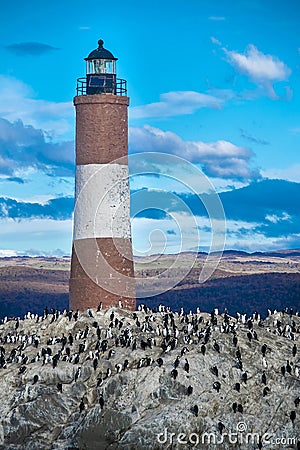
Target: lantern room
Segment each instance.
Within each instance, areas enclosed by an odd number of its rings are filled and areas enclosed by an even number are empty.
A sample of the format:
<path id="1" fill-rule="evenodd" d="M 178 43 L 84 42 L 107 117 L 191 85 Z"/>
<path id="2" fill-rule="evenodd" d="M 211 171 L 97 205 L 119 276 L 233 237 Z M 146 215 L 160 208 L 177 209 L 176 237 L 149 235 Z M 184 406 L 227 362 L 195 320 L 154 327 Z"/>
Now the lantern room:
<path id="1" fill-rule="evenodd" d="M 111 94 L 125 96 L 127 95 L 126 80 L 116 78 L 116 64 L 117 58 L 114 57 L 112 53 L 103 47 L 103 40 L 98 40 L 98 48 L 92 51 L 85 60 L 86 62 L 86 77 L 77 79 L 77 95 Z"/>
<path id="2" fill-rule="evenodd" d="M 87 83 L 86 90 L 88 95 L 95 94 L 111 93 L 114 94 L 116 93 L 116 64 L 117 58 L 114 57 L 112 53 L 104 48 L 103 45 L 104 44 L 103 40 L 98 40 L 98 48 L 92 51 L 85 60 L 86 62 L 86 69 Z"/>

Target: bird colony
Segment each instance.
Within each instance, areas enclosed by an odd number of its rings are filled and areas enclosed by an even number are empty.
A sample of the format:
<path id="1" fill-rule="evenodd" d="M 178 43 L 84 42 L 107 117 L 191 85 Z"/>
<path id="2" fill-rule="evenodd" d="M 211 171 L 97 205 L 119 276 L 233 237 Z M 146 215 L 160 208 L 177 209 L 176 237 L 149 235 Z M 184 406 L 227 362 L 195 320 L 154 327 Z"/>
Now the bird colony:
<path id="1" fill-rule="evenodd" d="M 299 314 L 291 310 L 269 312 L 264 320 L 256 313 L 249 317 L 239 312 L 235 317 L 215 309 L 210 313 L 174 311 L 160 305 L 155 311 L 141 304 L 135 313 L 118 307 L 103 311 L 100 304 L 98 309 L 81 312 L 45 310 L 42 317 L 29 313 L 23 318 L 4 318 L 0 327 L 0 449 L 47 450 L 52 449 L 127 450 L 200 448 L 207 449 L 264 449 L 264 438 L 281 443 L 266 448 L 299 448 L 300 384 L 299 334 L 300 330 Z"/>

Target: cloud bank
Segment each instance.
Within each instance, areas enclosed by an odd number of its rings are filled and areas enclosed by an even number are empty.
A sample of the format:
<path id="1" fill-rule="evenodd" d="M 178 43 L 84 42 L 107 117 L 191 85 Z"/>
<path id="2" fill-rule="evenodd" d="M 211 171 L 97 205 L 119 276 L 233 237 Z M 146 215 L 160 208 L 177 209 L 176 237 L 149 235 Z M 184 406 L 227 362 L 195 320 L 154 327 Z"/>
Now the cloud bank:
<path id="1" fill-rule="evenodd" d="M 184 158 L 191 162 L 200 164 L 207 176 L 233 179 L 237 180 L 254 179 L 260 177 L 258 170 L 251 168 L 251 161 L 255 154 L 249 149 L 245 147 L 237 146 L 228 141 L 220 140 L 215 142 L 207 143 L 200 141 L 184 141 L 177 135 L 169 131 L 164 131 L 147 125 L 143 127 L 130 127 L 129 134 L 130 150 L 132 153 L 141 152 L 161 152 L 173 154 Z"/>
<path id="2" fill-rule="evenodd" d="M 239 94 L 241 98 L 249 99 L 257 97 L 259 95 L 266 95 L 273 100 L 277 100 L 281 99 L 288 100 L 292 99 L 293 91 L 289 86 L 285 86 L 285 96 L 281 97 L 277 95 L 274 89 L 274 84 L 280 82 L 287 82 L 292 71 L 287 65 L 276 56 L 274 55 L 264 53 L 258 49 L 255 45 L 249 43 L 244 52 L 240 52 L 233 50 L 228 50 L 216 37 L 211 37 L 211 42 L 220 48 L 226 56 L 226 60 L 237 72 L 247 76 L 249 80 L 257 85 L 260 91 L 256 92 L 247 92 Z"/>
<path id="3" fill-rule="evenodd" d="M 50 52 L 58 50 L 59 49 L 50 45 L 38 42 L 20 42 L 22 43 L 11 44 L 6 46 L 5 48 L 10 52 L 18 56 L 38 56 L 49 53 Z"/>
<path id="4" fill-rule="evenodd" d="M 252 182 L 248 186 L 219 194 L 225 211 L 227 228 L 227 248 L 232 248 L 250 251 L 300 247 L 300 215 L 297 200 L 300 196 L 300 183 L 293 183 L 281 180 L 264 180 Z M 152 189 L 142 189 L 142 195 L 135 196 L 133 191 L 131 207 L 133 242 L 137 252 L 149 246 L 149 235 L 156 241 L 157 250 L 168 236 L 166 251 L 179 251 L 181 236 L 185 235 L 185 250 L 192 250 L 199 230 L 201 242 L 209 243 L 211 226 L 211 220 L 219 221 L 219 217 L 208 216 L 204 203 L 209 204 L 209 194 L 196 195 L 192 193 L 178 193 Z M 56 239 L 56 247 L 65 248 L 61 243 L 66 237 L 71 243 L 71 232 L 74 197 L 53 198 L 45 202 L 24 202 L 2 197 L 0 201 L 0 235 L 19 245 L 17 249 L 28 248 L 31 237 L 37 243 L 43 239 Z"/>
<path id="5" fill-rule="evenodd" d="M 291 70 L 281 61 L 276 56 L 265 54 L 257 49 L 253 44 L 249 44 L 244 53 L 239 53 L 235 51 L 229 51 L 225 48 L 222 48 L 228 57 L 228 61 L 239 71 L 246 74 L 255 81 L 280 81 L 287 80 L 291 72 Z"/>
<path id="6" fill-rule="evenodd" d="M 12 122 L 21 119 L 24 124 L 28 124 L 39 129 L 43 129 L 46 134 L 53 139 L 69 139 L 74 133 L 74 110 L 71 102 L 60 102 L 60 103 L 43 100 L 39 100 L 35 98 L 35 94 L 29 86 L 21 81 L 11 77 L 0 75 L 0 117 L 4 118 Z"/>
<path id="7" fill-rule="evenodd" d="M 160 101 L 140 106 L 132 107 L 130 110 L 130 117 L 133 119 L 137 119 L 153 117 L 164 117 L 191 114 L 202 108 L 207 108 L 220 109 L 222 105 L 222 100 L 214 96 L 192 91 L 175 91 L 171 92 L 160 94 Z"/>
<path id="8" fill-rule="evenodd" d="M 7 175 L 12 177 L 16 181 L 21 182 L 16 175 L 20 169 L 28 169 L 41 170 L 48 175 L 67 176 L 72 176 L 74 172 L 74 146 L 73 142 L 68 142 L 56 143 L 46 142 L 43 131 L 32 126 L 23 124 L 21 119 L 13 123 L 0 117 L 0 175 Z"/>
<path id="9" fill-rule="evenodd" d="M 43 204 L 41 203 L 23 202 L 13 199 L 0 197 L 0 219 L 12 219 L 16 220 L 27 219 L 41 219 L 64 220 L 71 219 L 74 207 L 74 198 L 70 197 L 54 198 Z"/>

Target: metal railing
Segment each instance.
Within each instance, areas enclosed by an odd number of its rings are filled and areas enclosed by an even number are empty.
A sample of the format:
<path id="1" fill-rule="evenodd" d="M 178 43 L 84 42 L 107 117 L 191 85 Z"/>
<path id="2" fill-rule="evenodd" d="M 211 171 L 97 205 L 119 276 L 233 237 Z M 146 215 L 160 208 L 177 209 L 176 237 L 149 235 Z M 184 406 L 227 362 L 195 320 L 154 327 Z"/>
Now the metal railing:
<path id="1" fill-rule="evenodd" d="M 126 80 L 122 79 L 115 79 L 117 80 L 113 81 L 113 87 L 110 83 L 110 86 L 105 86 L 101 87 L 101 93 L 112 93 L 112 91 L 115 95 L 126 96 L 127 94 L 127 84 Z M 78 78 L 77 81 L 76 92 L 77 96 L 86 95 L 87 95 L 87 78 L 85 77 L 81 77 L 83 78 Z M 112 82 L 112 80 L 109 81 Z"/>

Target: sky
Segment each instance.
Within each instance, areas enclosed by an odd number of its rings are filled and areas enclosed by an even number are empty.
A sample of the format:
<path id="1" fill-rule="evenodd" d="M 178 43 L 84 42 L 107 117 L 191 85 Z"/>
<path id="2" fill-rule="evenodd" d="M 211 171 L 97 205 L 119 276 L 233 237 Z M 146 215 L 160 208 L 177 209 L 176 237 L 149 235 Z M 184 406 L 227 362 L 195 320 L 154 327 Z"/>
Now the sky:
<path id="1" fill-rule="evenodd" d="M 186 0 L 97 2 L 92 0 L 86 5 L 76 0 L 29 1 L 2 4 L 0 25 L 0 256 L 19 255 L 69 256 L 71 250 L 74 201 L 75 112 L 73 105 L 77 78 L 85 76 L 85 58 L 96 46 L 100 38 L 117 59 L 117 77 L 126 79 L 129 98 L 129 157 L 133 248 L 136 255 L 226 248 L 251 252 L 295 248 L 300 248 L 300 159 L 300 6 L 298 0 Z M 216 196 L 220 201 L 215 209 Z"/>

